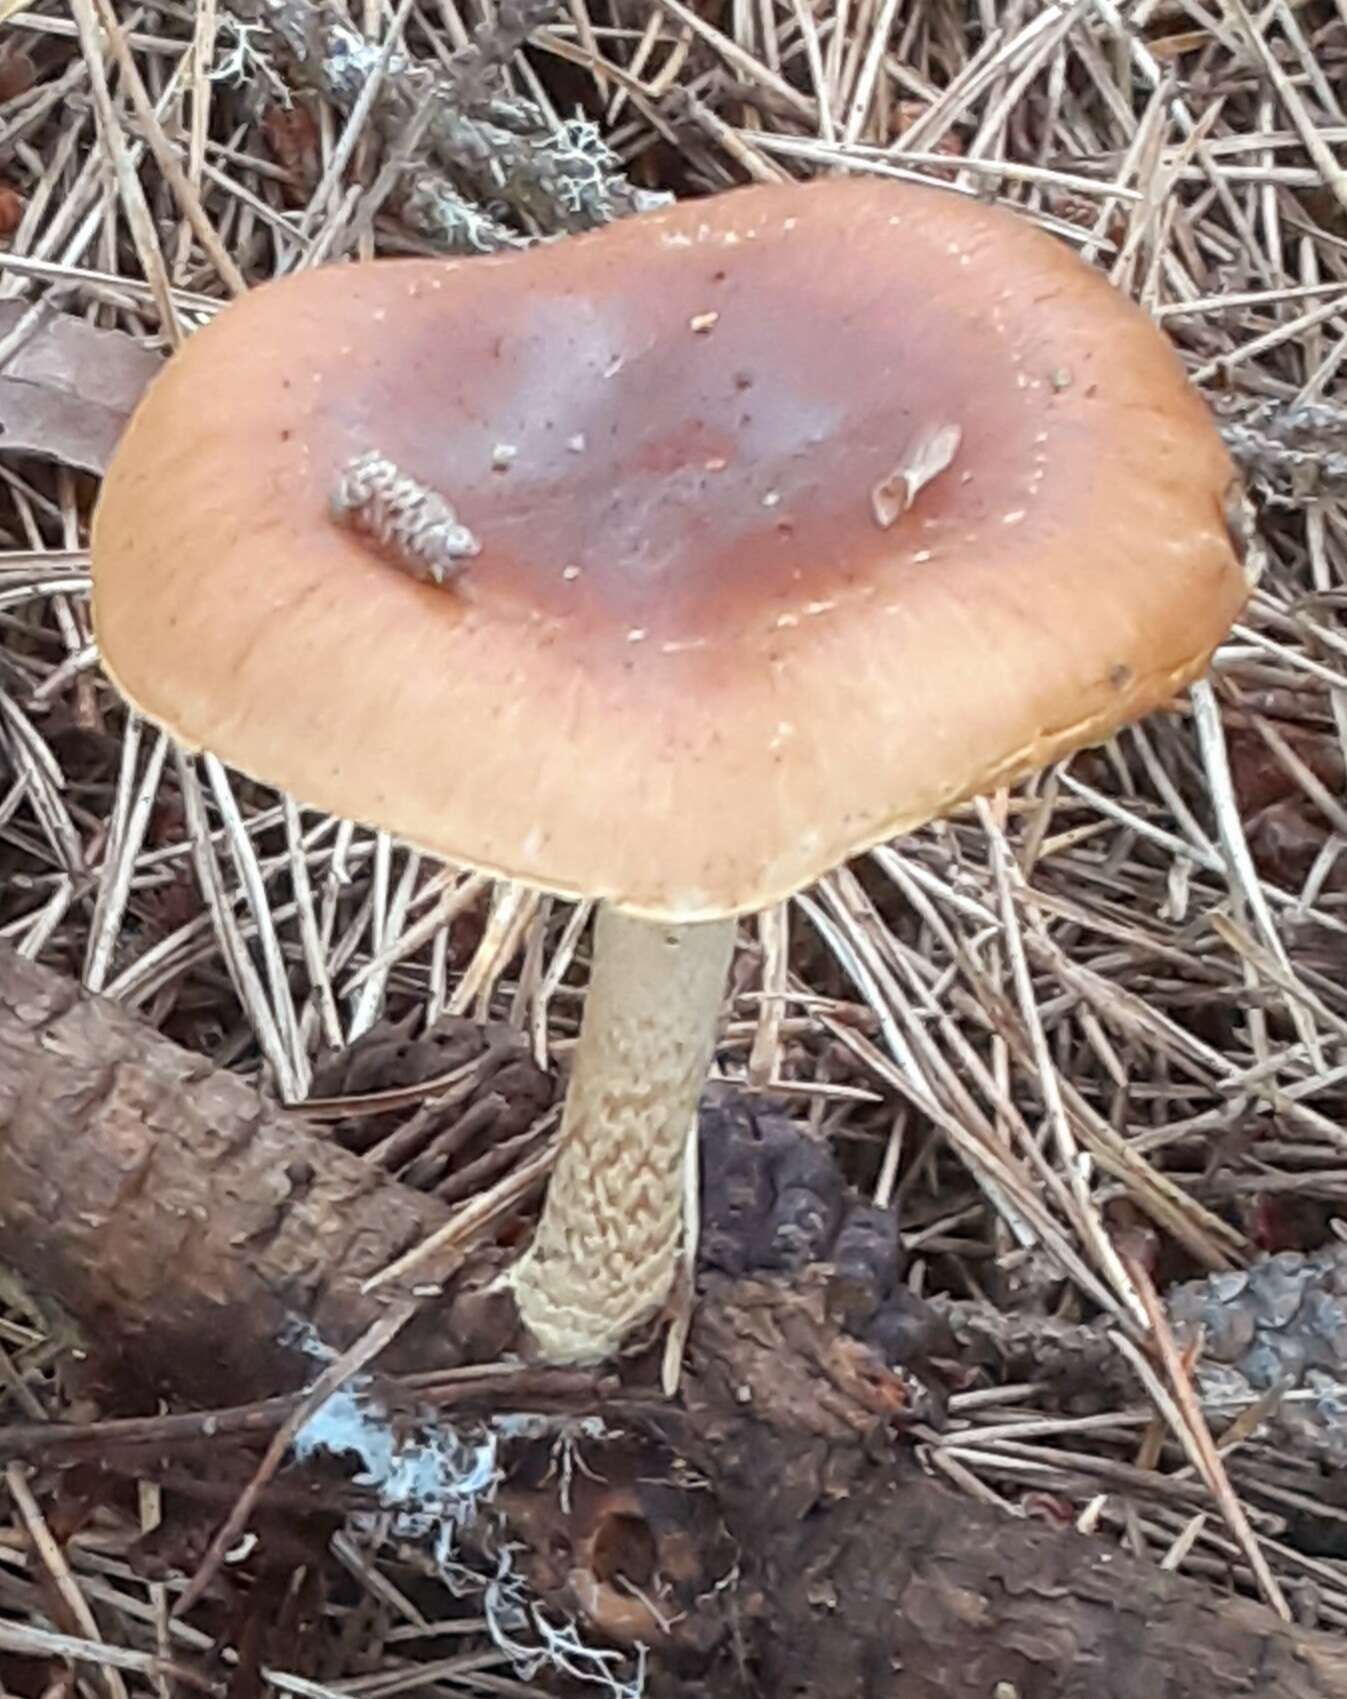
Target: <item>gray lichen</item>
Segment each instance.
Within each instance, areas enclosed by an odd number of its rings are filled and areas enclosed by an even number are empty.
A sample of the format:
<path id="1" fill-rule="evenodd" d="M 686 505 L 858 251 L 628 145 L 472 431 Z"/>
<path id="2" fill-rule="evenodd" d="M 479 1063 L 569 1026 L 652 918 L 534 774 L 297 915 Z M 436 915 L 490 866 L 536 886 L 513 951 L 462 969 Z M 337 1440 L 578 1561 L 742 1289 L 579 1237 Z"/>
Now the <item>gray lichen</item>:
<path id="1" fill-rule="evenodd" d="M 553 123 L 538 105 L 509 88 L 504 67 L 532 32 L 556 10 L 555 0 L 507 0 L 490 29 L 484 27 L 447 65 L 431 64 L 398 47 L 387 60 L 369 121 L 386 146 L 394 149 L 415 124 L 421 135 L 421 161 L 410 161 L 396 199 L 414 230 L 441 246 L 458 251 L 490 251 L 543 237 L 590 229 L 668 201 L 633 186 L 594 125 L 581 117 Z M 236 11 L 254 12 L 270 31 L 283 69 L 295 87 L 318 92 L 347 114 L 353 109 L 384 55 L 382 45 L 368 40 L 327 0 L 230 0 Z"/>
<path id="2" fill-rule="evenodd" d="M 1259 494 L 1273 503 L 1290 504 L 1317 496 L 1340 495 L 1347 490 L 1347 407 L 1329 402 L 1291 403 L 1264 401 L 1240 406 L 1222 419 L 1221 430 L 1232 455 Z"/>

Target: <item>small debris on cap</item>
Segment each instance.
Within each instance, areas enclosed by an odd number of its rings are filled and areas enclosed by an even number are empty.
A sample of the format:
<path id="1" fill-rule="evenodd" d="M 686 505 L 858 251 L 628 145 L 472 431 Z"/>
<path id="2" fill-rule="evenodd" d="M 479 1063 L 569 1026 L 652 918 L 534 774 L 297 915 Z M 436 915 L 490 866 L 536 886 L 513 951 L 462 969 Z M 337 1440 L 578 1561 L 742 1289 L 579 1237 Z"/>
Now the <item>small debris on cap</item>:
<path id="1" fill-rule="evenodd" d="M 888 529 L 912 506 L 921 489 L 948 468 L 956 455 L 962 439 L 962 429 L 956 425 L 943 425 L 925 430 L 912 443 L 903 462 L 873 488 L 871 498 L 874 517 L 881 528 Z"/>
<path id="2" fill-rule="evenodd" d="M 442 585 L 461 574 L 466 560 L 480 554 L 481 544 L 443 497 L 420 483 L 375 449 L 356 456 L 345 468 L 331 497 L 330 512 L 335 522 L 344 524 L 377 546 L 387 559 L 418 581 Z"/>
<path id="3" fill-rule="evenodd" d="M 241 1539 L 226 1551 L 223 1558 L 225 1564 L 236 1566 L 246 1560 L 256 1549 L 259 1543 L 259 1538 L 256 1533 L 249 1531 L 244 1534 Z"/>
<path id="4" fill-rule="evenodd" d="M 692 316 L 689 322 L 690 327 L 694 333 L 704 334 L 710 331 L 718 321 L 720 314 L 716 311 L 709 311 Z"/>

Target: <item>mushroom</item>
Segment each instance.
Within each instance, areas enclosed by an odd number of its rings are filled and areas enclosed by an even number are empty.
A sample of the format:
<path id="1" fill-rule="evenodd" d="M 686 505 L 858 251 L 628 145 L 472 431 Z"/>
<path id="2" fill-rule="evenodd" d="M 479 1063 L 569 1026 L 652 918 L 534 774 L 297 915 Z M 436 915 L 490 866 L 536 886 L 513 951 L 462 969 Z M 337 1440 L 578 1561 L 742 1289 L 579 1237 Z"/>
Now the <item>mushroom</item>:
<path id="1" fill-rule="evenodd" d="M 683 1158 L 710 1060 L 737 917 L 777 902 L 850 856 L 1089 743 L 1158 707 L 1203 670 L 1250 588 L 1242 497 L 1216 428 L 1159 330 L 1063 245 L 1019 218 L 949 192 L 873 179 L 741 189 L 512 256 L 332 266 L 265 285 L 221 312 L 169 362 L 130 425 L 105 483 L 93 530 L 94 610 L 104 658 L 127 698 L 176 737 L 327 811 L 379 825 L 437 856 L 598 903 L 591 982 L 555 1166 L 537 1235 L 512 1275 L 521 1315 L 544 1357 L 600 1360 L 661 1307 L 678 1264 Z"/>

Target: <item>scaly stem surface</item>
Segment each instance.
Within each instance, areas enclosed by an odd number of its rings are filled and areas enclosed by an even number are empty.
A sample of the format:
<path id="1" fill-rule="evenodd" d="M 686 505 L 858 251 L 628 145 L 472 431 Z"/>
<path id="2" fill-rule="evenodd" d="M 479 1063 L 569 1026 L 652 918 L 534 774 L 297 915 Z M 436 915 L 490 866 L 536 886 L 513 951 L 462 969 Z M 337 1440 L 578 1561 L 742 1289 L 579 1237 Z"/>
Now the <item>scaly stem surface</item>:
<path id="1" fill-rule="evenodd" d="M 734 920 L 682 925 L 639 919 L 604 905 L 597 915 L 592 975 L 564 1114 L 560 1150 L 534 1242 L 510 1275 L 520 1314 L 542 1357 L 552 1361 L 583 1363 L 604 1359 L 665 1302 L 676 1272 L 683 1217 L 683 1162 L 709 1066 L 735 933 Z"/>

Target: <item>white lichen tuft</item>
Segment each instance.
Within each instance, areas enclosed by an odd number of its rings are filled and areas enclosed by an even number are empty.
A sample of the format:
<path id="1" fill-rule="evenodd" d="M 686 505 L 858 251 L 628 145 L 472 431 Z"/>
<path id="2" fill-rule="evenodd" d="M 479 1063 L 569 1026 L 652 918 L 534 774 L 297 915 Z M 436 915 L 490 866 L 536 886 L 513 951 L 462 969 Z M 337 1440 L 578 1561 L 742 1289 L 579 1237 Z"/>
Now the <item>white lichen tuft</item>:
<path id="1" fill-rule="evenodd" d="M 268 52 L 270 31 L 265 23 L 247 21 L 223 10 L 218 16 L 215 59 L 208 74 L 210 81 L 223 83 L 234 88 L 266 88 L 279 103 L 288 109 L 293 105 L 293 97 L 289 86 L 279 74 Z"/>
<path id="2" fill-rule="evenodd" d="M 525 1682 L 550 1667 L 618 1699 L 641 1699 L 645 1680 L 645 1650 L 638 1647 L 632 1674 L 630 1654 L 586 1644 L 575 1621 L 551 1622 L 530 1596 L 527 1582 L 514 1572 L 510 1546 L 496 1550 L 494 1574 L 473 1567 L 460 1549 L 460 1531 L 486 1518 L 504 1472 L 500 1452 L 504 1445 L 554 1436 L 553 1457 L 563 1507 L 567 1507 L 579 1442 L 602 1440 L 611 1432 L 600 1419 L 524 1413 L 501 1414 L 465 1430 L 428 1413 L 418 1425 L 396 1423 L 381 1403 L 371 1376 L 355 1374 L 314 1412 L 296 1435 L 292 1451 L 301 1461 L 319 1454 L 355 1459 L 360 1469 L 353 1481 L 376 1492 L 383 1515 L 351 1518 L 358 1532 L 372 1533 L 377 1525 L 388 1538 L 429 1551 L 441 1581 L 456 1598 L 480 1598 L 489 1635 Z M 286 1340 L 319 1363 L 328 1364 L 334 1355 L 308 1323 L 294 1321 Z"/>
<path id="3" fill-rule="evenodd" d="M 293 1450 L 301 1462 L 322 1451 L 335 1456 L 354 1456 L 362 1466 L 354 1482 L 374 1488 L 384 1509 L 394 1512 L 391 1531 L 395 1538 L 430 1541 L 438 1557 L 453 1551 L 458 1529 L 475 1520 L 492 1496 L 500 1477 L 496 1437 L 488 1431 L 471 1440 L 441 1422 L 413 1434 L 398 1434 L 386 1413 L 357 1378 L 336 1391 L 296 1434 Z"/>
<path id="4" fill-rule="evenodd" d="M 529 245 L 528 240 L 491 215 L 456 188 L 443 173 L 427 167 L 419 170 L 408 187 L 400 205 L 400 215 L 409 228 L 426 237 L 446 252 L 471 254 L 500 252 Z"/>
<path id="5" fill-rule="evenodd" d="M 620 159 L 604 139 L 597 125 L 587 118 L 577 116 L 563 121 L 559 127 L 534 143 L 535 158 L 559 205 L 583 227 L 604 223 L 628 211 L 647 212 L 672 204 L 671 194 L 639 190 L 626 181 Z"/>
<path id="6" fill-rule="evenodd" d="M 615 1650 L 587 1645 L 573 1620 L 560 1625 L 550 1621 L 526 1598 L 522 1582 L 511 1573 L 508 1554 L 502 1554 L 496 1576 L 486 1585 L 484 1613 L 492 1641 L 509 1656 L 521 1679 L 529 1683 L 547 1666 L 573 1679 L 598 1686 L 616 1699 L 641 1699 L 645 1683 L 646 1647 L 636 1647 L 636 1669 L 628 1680 L 621 1674 L 628 1657 Z M 537 1643 L 529 1644 L 514 1637 L 520 1630 L 534 1634 Z"/>

